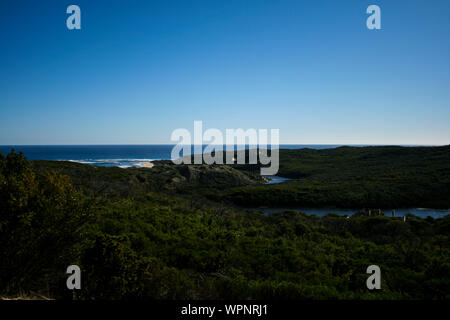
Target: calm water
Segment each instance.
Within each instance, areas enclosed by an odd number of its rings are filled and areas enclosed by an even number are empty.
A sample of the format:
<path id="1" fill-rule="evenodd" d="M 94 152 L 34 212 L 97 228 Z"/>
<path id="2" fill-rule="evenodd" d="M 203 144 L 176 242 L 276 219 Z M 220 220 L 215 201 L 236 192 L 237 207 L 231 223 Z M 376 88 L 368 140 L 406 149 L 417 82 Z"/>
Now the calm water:
<path id="1" fill-rule="evenodd" d="M 342 209 L 310 208 L 298 208 L 294 209 L 282 208 L 257 208 L 253 210 L 258 210 L 264 212 L 264 214 L 270 214 L 276 212 L 281 212 L 287 210 L 294 210 L 299 212 L 303 212 L 310 215 L 324 216 L 330 213 L 335 213 L 344 216 L 351 216 L 357 211 L 353 209 Z M 422 218 L 430 216 L 436 219 L 441 218 L 449 214 L 450 214 L 450 210 L 442 210 L 423 208 L 410 208 L 406 209 L 402 208 L 400 209 L 396 208 L 395 211 L 395 216 L 402 217 L 407 214 L 410 213 Z M 267 184 L 275 184 L 284 182 L 292 180 L 292 179 L 285 178 L 277 176 L 264 176 L 272 180 L 265 183 Z M 383 209 L 382 212 L 387 216 L 392 216 L 393 209 Z"/>
<path id="2" fill-rule="evenodd" d="M 171 160 L 171 152 L 174 145 L 59 145 L 48 145 L 46 146 L 0 146 L 0 153 L 7 154 L 13 147 L 16 152 L 22 151 L 29 160 L 63 160 L 95 165 L 102 166 L 118 166 L 124 168 L 134 166 L 138 166 L 142 161 L 161 160 Z M 336 148 L 340 145 L 280 145 L 280 148 L 289 149 L 307 148 L 316 149 Z M 242 145 L 239 149 L 243 149 Z"/>
<path id="3" fill-rule="evenodd" d="M 254 210 L 262 211 L 265 214 L 269 214 L 289 210 L 293 210 L 305 213 L 309 215 L 325 216 L 329 213 L 334 213 L 345 216 L 351 216 L 358 211 L 354 209 L 342 209 L 310 208 L 298 208 L 294 209 L 284 208 L 255 208 Z M 423 208 L 405 208 L 400 209 L 395 209 L 395 217 L 402 217 L 407 214 L 410 213 L 419 217 L 424 218 L 430 216 L 436 219 L 441 218 L 449 214 L 450 214 L 450 210 L 442 210 Z M 392 216 L 392 209 L 382 209 L 382 212 L 387 216 Z"/>
<path id="4" fill-rule="evenodd" d="M 272 176 L 264 175 L 264 177 L 269 178 L 267 179 L 271 179 L 265 183 L 268 184 L 276 184 L 288 181 L 289 181 L 293 180 L 289 178 L 286 178 L 278 176 Z"/>

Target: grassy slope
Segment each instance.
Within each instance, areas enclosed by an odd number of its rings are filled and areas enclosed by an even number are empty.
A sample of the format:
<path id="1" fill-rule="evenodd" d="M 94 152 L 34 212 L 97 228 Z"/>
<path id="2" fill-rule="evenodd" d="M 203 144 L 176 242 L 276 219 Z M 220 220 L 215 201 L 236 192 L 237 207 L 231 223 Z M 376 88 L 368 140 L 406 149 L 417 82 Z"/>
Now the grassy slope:
<path id="1" fill-rule="evenodd" d="M 89 195 L 100 196 L 104 198 L 127 197 L 136 197 L 141 196 L 148 192 L 155 191 L 159 192 L 189 194 L 196 190 L 212 188 L 222 189 L 233 187 L 260 184 L 264 181 L 260 176 L 248 172 L 236 170 L 230 166 L 223 165 L 201 166 L 174 165 L 166 161 L 156 161 L 154 168 L 130 168 L 124 169 L 116 167 L 100 167 L 64 161 L 40 161 L 33 161 L 33 167 L 39 171 L 53 170 L 59 173 L 69 176 L 72 183 L 75 187 L 80 188 Z"/>

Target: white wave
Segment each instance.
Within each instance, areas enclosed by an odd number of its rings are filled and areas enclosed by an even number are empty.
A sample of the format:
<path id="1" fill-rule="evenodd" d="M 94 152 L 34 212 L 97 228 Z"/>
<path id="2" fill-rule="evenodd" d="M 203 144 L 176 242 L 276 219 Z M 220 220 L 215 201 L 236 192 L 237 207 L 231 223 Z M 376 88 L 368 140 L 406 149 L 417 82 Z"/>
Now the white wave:
<path id="1" fill-rule="evenodd" d="M 95 162 L 86 160 L 66 160 L 62 159 L 64 160 L 55 160 L 58 161 L 66 161 L 78 163 L 85 164 L 95 164 Z"/>
<path id="2" fill-rule="evenodd" d="M 60 161 L 67 161 L 84 164 L 95 165 L 99 165 L 103 164 L 122 168 L 137 167 L 142 167 L 141 163 L 144 162 L 151 162 L 156 160 L 157 159 L 141 158 L 143 159 L 135 158 L 119 158 L 115 159 L 77 159 L 79 160 L 71 159 L 67 160 L 65 159 L 57 160 Z"/>

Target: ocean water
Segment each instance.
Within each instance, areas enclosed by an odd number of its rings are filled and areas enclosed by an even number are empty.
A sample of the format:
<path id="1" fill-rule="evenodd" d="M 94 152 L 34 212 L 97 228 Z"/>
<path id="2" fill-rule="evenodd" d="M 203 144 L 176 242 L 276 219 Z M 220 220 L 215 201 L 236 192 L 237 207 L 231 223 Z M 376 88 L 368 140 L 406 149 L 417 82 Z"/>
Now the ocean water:
<path id="1" fill-rule="evenodd" d="M 124 168 L 135 166 L 139 167 L 141 162 L 156 160 L 170 160 L 172 150 L 175 145 L 28 145 L 16 146 L 11 145 L 7 146 L 0 146 L 0 153 L 7 154 L 13 149 L 17 152 L 22 151 L 28 160 L 61 160 L 70 161 L 100 166 L 116 166 Z M 318 149 L 335 148 L 340 145 L 280 145 L 280 148 L 289 149 L 307 148 Z M 239 146 L 238 149 L 243 149 L 245 146 Z M 193 148 L 190 152 L 193 153 Z"/>
<path id="2" fill-rule="evenodd" d="M 40 146 L 0 146 L 0 152 L 4 154 L 8 153 L 13 147 L 16 152 L 23 152 L 28 160 L 60 160 L 70 161 L 100 166 L 116 166 L 124 168 L 135 166 L 139 166 L 141 162 L 156 160 L 166 160 L 170 158 L 173 145 L 45 145 Z"/>

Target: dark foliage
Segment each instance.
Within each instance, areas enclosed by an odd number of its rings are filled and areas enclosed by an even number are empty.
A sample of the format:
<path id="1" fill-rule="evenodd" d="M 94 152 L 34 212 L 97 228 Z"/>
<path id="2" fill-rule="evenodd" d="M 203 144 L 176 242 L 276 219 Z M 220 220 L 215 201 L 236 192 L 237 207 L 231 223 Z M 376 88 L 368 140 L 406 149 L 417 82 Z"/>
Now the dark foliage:
<path id="1" fill-rule="evenodd" d="M 322 206 L 348 208 L 400 208 L 405 207 L 450 208 L 450 146 L 438 147 L 384 147 L 342 147 L 334 149 L 314 150 L 310 149 L 280 150 L 280 163 L 279 176 L 295 179 L 281 184 L 239 187 L 228 189 L 220 195 L 222 199 L 226 199 L 243 206 L 296 207 Z"/>
<path id="2" fill-rule="evenodd" d="M 287 183 L 273 188 L 249 186 L 261 183 L 260 179 L 237 168 L 173 166 L 163 163 L 152 169 L 101 168 L 64 162 L 29 162 L 20 154 L 12 153 L 0 159 L 0 294 L 12 296 L 34 292 L 58 298 L 99 299 L 427 299 L 450 299 L 450 217 L 440 219 L 408 217 L 407 221 L 383 216 L 358 216 L 347 218 L 331 214 L 321 218 L 290 211 L 280 212 L 266 216 L 258 211 L 245 211 L 210 199 L 221 200 L 223 195 L 236 192 L 236 186 L 242 186 L 243 198 L 261 201 L 275 197 L 289 200 L 292 192 L 297 194 L 307 185 Z M 333 168 L 322 174 L 325 159 L 317 172 L 307 160 L 303 170 L 301 164 L 283 167 L 281 172 L 297 172 L 323 188 L 331 188 L 336 180 L 349 181 L 348 190 L 342 187 L 344 200 L 359 180 L 380 166 L 385 160 L 376 147 L 364 156 L 351 149 L 342 148 L 334 151 L 344 159 L 339 170 Z M 397 177 L 385 186 L 391 188 L 395 199 L 396 182 L 426 179 L 432 189 L 446 186 L 448 173 L 439 170 L 445 167 L 440 150 L 430 156 L 431 168 L 417 168 L 417 176 L 409 177 L 417 164 L 392 164 L 389 172 L 380 169 L 380 175 Z M 66 269 L 69 264 L 78 264 L 82 271 L 82 289 L 74 294 L 65 288 Z M 366 267 L 373 264 L 380 265 L 382 272 L 382 290 L 370 291 L 366 289 Z M 306 150 L 288 152 L 294 157 L 326 157 Z M 353 161 L 355 182 L 345 170 L 347 160 Z M 303 197 L 329 197 L 328 193 L 308 191 Z M 374 164 L 373 170 L 366 169 L 352 157 Z M 398 198 L 407 200 L 411 195 L 401 192 Z M 434 179 L 425 178 L 425 172 L 434 172 Z M 334 170 L 339 171 L 341 176 L 332 178 Z"/>

